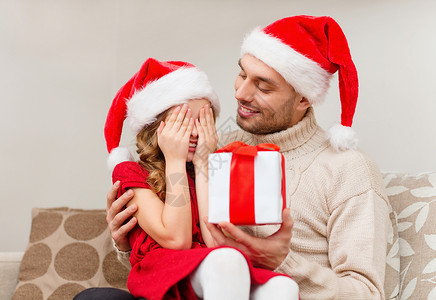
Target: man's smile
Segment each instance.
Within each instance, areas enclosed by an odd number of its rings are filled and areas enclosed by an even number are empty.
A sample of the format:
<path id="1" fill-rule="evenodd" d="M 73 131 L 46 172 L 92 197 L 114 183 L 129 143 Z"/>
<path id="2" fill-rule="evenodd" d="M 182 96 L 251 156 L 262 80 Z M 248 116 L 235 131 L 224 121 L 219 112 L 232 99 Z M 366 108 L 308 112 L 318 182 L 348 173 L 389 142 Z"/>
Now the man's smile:
<path id="1" fill-rule="evenodd" d="M 252 109 L 253 108 L 248 108 L 248 107 L 241 104 L 239 104 L 238 110 L 238 114 L 242 117 L 249 117 L 254 115 L 260 113 L 260 111 Z"/>

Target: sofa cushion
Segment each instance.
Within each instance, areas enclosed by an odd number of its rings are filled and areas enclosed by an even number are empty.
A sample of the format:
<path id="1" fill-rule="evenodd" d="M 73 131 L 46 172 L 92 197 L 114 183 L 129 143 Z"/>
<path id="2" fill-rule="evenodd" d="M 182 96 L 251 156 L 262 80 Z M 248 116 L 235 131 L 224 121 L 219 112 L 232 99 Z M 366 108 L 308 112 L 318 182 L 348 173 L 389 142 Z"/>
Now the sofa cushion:
<path id="1" fill-rule="evenodd" d="M 126 289 L 126 280 L 129 271 L 117 260 L 105 219 L 106 215 L 104 210 L 82 210 L 66 208 L 55 208 L 51 209 L 36 208 L 32 209 L 32 222 L 29 242 L 23 257 L 18 278 L 19 281 L 12 299 L 17 300 L 26 299 L 41 300 L 45 299 L 54 300 L 71 299 L 78 293 L 86 288 L 93 287 L 113 287 Z"/>
<path id="2" fill-rule="evenodd" d="M 393 254 L 399 248 L 400 262 L 400 280 L 398 288 L 401 299 L 436 299 L 436 217 L 436 173 L 428 173 L 414 176 L 405 174 L 388 173 L 383 177 L 385 178 L 386 190 L 397 221 L 399 235 L 398 244 L 391 247 Z M 388 273 L 389 265 L 386 269 Z"/>

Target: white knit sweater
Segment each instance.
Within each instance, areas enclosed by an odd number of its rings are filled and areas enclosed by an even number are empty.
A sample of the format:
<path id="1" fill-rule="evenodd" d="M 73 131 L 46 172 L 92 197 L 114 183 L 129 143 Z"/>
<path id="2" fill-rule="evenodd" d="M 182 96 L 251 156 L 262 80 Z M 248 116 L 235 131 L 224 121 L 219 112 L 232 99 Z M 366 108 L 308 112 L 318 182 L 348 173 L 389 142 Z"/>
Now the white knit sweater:
<path id="1" fill-rule="evenodd" d="M 269 135 L 256 135 L 241 131 L 232 132 L 221 137 L 220 146 L 229 142 L 239 140 L 251 145 L 262 143 L 273 143 L 278 145 L 286 160 L 287 198 L 294 222 L 289 255 L 275 271 L 289 274 L 299 284 L 301 299 L 354 299 L 385 299 L 383 290 L 389 217 L 387 197 L 385 193 L 381 175 L 374 163 L 361 152 L 352 150 L 337 152 L 329 145 L 324 131 L 317 125 L 312 108 L 303 120 L 289 129 Z M 244 229 L 259 237 L 266 237 L 279 229 L 278 225 L 253 226 Z"/>

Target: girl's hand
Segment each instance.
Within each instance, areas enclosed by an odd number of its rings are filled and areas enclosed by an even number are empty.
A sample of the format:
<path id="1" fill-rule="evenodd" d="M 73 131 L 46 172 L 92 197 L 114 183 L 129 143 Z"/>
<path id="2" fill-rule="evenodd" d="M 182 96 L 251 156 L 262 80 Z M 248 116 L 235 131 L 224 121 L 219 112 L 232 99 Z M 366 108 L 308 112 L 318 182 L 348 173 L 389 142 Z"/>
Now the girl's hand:
<path id="1" fill-rule="evenodd" d="M 189 144 L 189 139 L 194 125 L 194 121 L 191 117 L 191 111 L 186 103 L 181 106 L 174 108 L 164 123 L 163 120 L 157 130 L 158 144 L 164 156 L 166 161 L 173 160 L 186 162 Z"/>
<path id="2" fill-rule="evenodd" d="M 208 158 L 208 154 L 212 153 L 216 150 L 218 138 L 217 132 L 216 131 L 212 108 L 210 108 L 210 105 L 206 105 L 200 109 L 199 118 L 195 120 L 195 125 L 197 129 L 198 135 L 197 147 L 194 155 L 193 162 L 195 168 L 200 167 L 207 167 Z"/>

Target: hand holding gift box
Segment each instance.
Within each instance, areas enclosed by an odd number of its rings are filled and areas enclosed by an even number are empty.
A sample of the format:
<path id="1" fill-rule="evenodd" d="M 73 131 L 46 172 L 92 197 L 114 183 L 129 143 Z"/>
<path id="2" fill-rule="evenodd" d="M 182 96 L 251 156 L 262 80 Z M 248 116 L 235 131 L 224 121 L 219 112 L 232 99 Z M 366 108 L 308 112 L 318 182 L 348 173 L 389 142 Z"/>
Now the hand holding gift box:
<path id="1" fill-rule="evenodd" d="M 272 144 L 260 144 L 256 146 L 250 146 L 242 142 L 237 141 L 229 144 L 209 155 L 209 223 L 216 223 L 227 221 L 237 225 L 274 224 L 282 222 L 282 212 L 286 205 L 285 159 L 279 151 L 279 146 Z"/>

